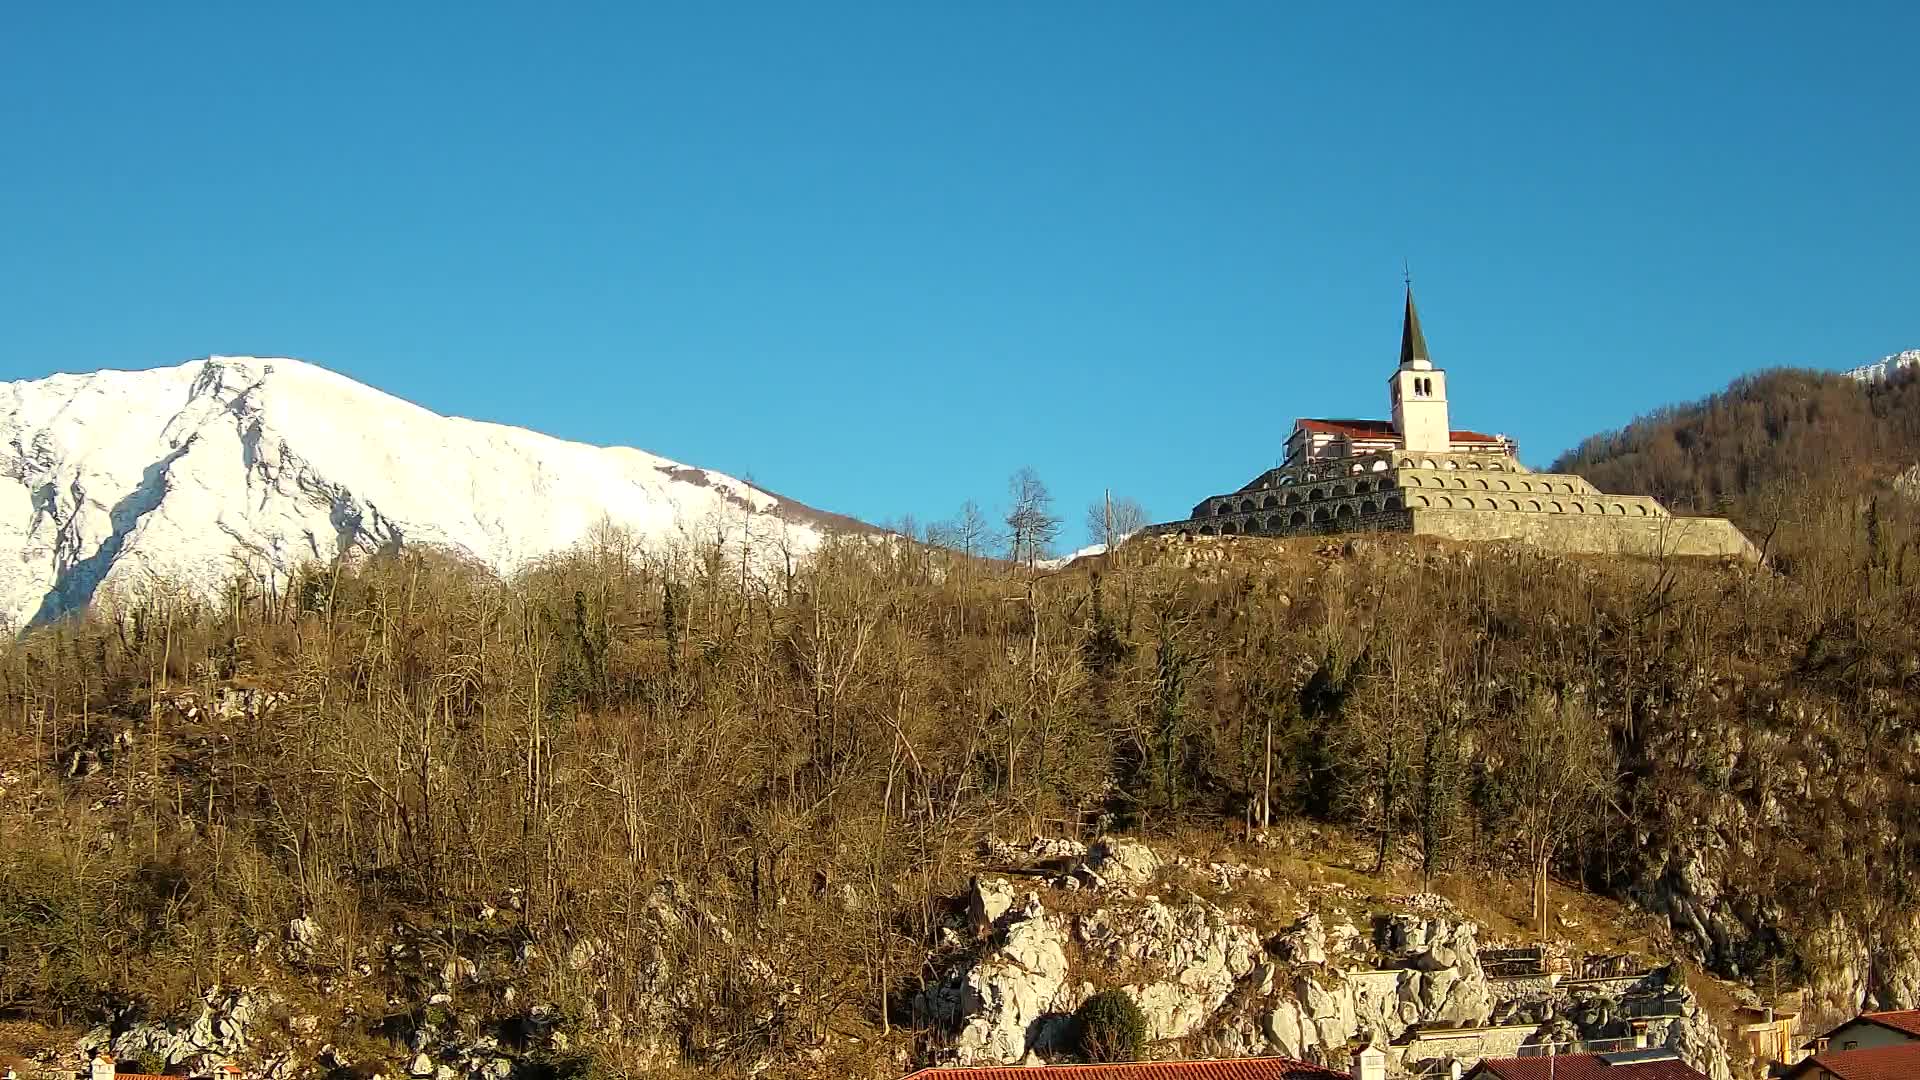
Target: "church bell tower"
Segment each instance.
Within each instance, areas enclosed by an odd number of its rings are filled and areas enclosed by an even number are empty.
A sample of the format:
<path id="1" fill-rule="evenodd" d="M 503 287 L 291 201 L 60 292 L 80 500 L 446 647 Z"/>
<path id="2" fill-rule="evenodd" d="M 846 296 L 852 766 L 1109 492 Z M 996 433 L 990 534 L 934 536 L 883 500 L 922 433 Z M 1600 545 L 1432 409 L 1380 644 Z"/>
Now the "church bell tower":
<path id="1" fill-rule="evenodd" d="M 1419 452 L 1448 452 L 1451 448 L 1451 433 L 1446 394 L 1445 372 L 1434 366 L 1429 355 L 1409 284 L 1407 288 L 1399 366 L 1390 379 L 1393 427 L 1401 437 L 1405 450 Z"/>

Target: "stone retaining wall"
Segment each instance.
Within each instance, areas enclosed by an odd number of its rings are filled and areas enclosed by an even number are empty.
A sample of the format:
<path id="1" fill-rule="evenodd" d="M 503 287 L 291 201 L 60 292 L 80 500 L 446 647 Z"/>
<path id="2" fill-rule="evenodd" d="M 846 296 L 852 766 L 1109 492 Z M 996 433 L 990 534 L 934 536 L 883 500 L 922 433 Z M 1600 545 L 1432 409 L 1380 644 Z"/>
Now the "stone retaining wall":
<path id="1" fill-rule="evenodd" d="M 1641 518 L 1515 513 L 1496 511 L 1416 508 L 1410 511 L 1412 533 L 1468 541 L 1515 540 L 1567 553 L 1628 555 L 1646 557 L 1687 556 L 1728 557 L 1757 561 L 1760 553 L 1730 522 L 1719 518 Z"/>

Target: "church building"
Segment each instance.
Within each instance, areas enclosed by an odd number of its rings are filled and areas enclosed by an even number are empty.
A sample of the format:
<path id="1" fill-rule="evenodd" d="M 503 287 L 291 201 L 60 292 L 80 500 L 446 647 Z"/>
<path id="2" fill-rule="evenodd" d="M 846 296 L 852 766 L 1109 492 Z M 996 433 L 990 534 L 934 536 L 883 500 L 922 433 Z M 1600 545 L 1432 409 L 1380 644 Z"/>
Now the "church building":
<path id="1" fill-rule="evenodd" d="M 1298 418 L 1285 442 L 1283 462 L 1234 491 L 1208 497 L 1196 505 L 1188 519 L 1154 527 L 1153 532 L 1200 536 L 1283 536 L 1365 531 L 1390 531 L 1442 536 L 1460 540 L 1519 540 L 1562 551 L 1613 554 L 1718 556 L 1757 559 L 1758 552 L 1732 524 L 1720 518 L 1677 518 L 1651 497 L 1607 495 L 1577 475 L 1534 473 L 1519 462 L 1514 439 L 1451 427 L 1447 372 L 1433 364 L 1410 287 L 1406 294 L 1398 364 L 1387 379 L 1392 419 Z"/>

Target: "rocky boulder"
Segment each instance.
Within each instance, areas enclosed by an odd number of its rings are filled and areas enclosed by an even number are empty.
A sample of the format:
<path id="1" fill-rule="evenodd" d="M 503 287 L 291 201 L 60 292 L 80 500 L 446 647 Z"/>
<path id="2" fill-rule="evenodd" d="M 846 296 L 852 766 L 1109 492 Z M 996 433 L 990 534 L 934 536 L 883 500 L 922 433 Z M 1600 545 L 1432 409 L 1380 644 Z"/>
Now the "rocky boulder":
<path id="1" fill-rule="evenodd" d="M 971 879 L 968 895 L 967 908 L 968 925 L 976 937 L 984 937 L 991 933 L 1013 907 L 1015 899 L 1015 889 L 1004 877 L 983 879 L 977 876 Z"/>
<path id="2" fill-rule="evenodd" d="M 1249 926 L 1230 920 L 1222 910 L 1198 897 L 1175 909 L 1151 896 L 1143 907 L 1097 911 L 1081 919 L 1078 931 L 1090 954 L 1115 967 L 1136 963 L 1149 978 L 1128 988 L 1148 1018 L 1152 1039 L 1180 1038 L 1198 1029 L 1226 1000 L 1240 981 L 1254 971 L 1262 954 L 1260 938 Z"/>
<path id="3" fill-rule="evenodd" d="M 1310 964 L 1323 965 L 1327 963 L 1327 935 L 1319 915 L 1309 912 L 1276 937 L 1271 944 L 1272 949 L 1282 958 L 1297 964 Z"/>
<path id="4" fill-rule="evenodd" d="M 1146 844 L 1106 837 L 1097 840 L 1059 882 L 1064 887 L 1109 888 L 1129 889 L 1148 884 L 1161 869 L 1162 861 Z"/>
<path id="5" fill-rule="evenodd" d="M 1003 934 L 970 962 L 950 970 L 940 983 L 928 990 L 921 1003 L 930 1018 L 951 1036 L 942 1059 L 959 1066 L 1020 1064 L 1033 1046 L 1042 1040 L 1043 1018 L 1068 1010 L 1072 1001 L 1067 982 L 1067 927 L 1060 917 L 1044 912 L 1036 896 L 1030 894 L 1020 910 L 1003 913 Z"/>
<path id="6" fill-rule="evenodd" d="M 266 1014 L 282 1005 L 279 996 L 269 991 L 215 988 L 204 995 L 192 1016 L 173 1022 L 138 1019 L 129 1015 L 89 1030 L 78 1042 L 79 1049 L 88 1055 L 105 1050 L 120 1058 L 136 1061 L 158 1061 L 167 1066 L 181 1065 L 202 1066 L 247 1054 Z"/>

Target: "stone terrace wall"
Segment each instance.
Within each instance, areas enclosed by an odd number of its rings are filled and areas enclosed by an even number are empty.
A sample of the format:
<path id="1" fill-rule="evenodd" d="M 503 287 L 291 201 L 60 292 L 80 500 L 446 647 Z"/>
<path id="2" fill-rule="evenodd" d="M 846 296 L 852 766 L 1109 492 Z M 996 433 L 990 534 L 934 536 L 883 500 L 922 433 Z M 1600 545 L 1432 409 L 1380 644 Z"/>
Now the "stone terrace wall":
<path id="1" fill-rule="evenodd" d="M 1757 562 L 1759 551 L 1727 520 L 1718 518 L 1632 517 L 1514 513 L 1503 511 L 1416 508 L 1410 511 L 1413 533 L 1469 541 L 1516 540 L 1563 552 L 1583 554 L 1620 554 L 1650 557 L 1673 556 L 1734 557 Z"/>

